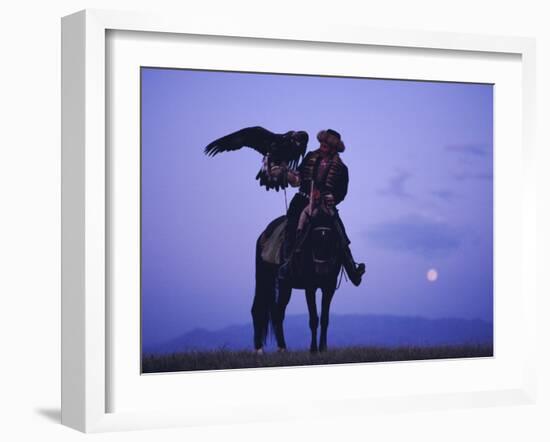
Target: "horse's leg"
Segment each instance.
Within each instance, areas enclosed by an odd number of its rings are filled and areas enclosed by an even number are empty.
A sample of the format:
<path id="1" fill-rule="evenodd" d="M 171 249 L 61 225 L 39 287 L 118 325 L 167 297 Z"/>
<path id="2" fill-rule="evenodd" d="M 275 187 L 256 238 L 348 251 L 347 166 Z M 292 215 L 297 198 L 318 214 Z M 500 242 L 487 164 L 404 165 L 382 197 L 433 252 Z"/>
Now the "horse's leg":
<path id="1" fill-rule="evenodd" d="M 287 306 L 290 300 L 292 289 L 290 285 L 282 282 L 279 283 L 277 300 L 275 308 L 276 316 L 273 322 L 275 334 L 279 351 L 283 351 L 286 350 L 286 344 L 284 336 L 284 329 L 283 325 Z"/>
<path id="2" fill-rule="evenodd" d="M 259 296 L 255 296 L 251 311 L 252 316 L 253 320 L 254 336 L 254 347 L 257 352 L 261 354 L 266 337 L 266 327 L 268 323 L 268 313 L 265 304 L 266 301 Z"/>
<path id="3" fill-rule="evenodd" d="M 309 287 L 306 291 L 306 299 L 308 308 L 309 316 L 309 324 L 311 332 L 311 337 L 310 352 L 318 352 L 317 339 L 317 331 L 319 323 L 319 319 L 317 311 L 316 300 L 316 288 L 311 289 Z"/>
<path id="4" fill-rule="evenodd" d="M 321 351 L 326 351 L 327 347 L 327 331 L 329 323 L 329 317 L 330 305 L 334 294 L 334 290 L 330 289 L 322 289 L 322 299 L 321 318 L 320 322 L 321 326 L 320 340 L 319 349 Z"/>

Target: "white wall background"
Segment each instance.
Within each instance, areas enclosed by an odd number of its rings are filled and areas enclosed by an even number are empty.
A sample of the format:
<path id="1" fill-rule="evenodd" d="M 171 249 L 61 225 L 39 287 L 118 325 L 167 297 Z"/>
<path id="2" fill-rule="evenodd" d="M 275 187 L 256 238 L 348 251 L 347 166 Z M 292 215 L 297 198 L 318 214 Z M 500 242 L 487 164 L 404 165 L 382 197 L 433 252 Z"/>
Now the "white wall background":
<path id="1" fill-rule="evenodd" d="M 550 193 L 545 189 L 539 193 L 539 249 L 538 253 L 540 306 L 539 337 L 540 398 L 537 405 L 369 416 L 362 421 L 343 419 L 319 422 L 294 422 L 109 434 L 86 436 L 59 425 L 60 407 L 60 186 L 60 17 L 84 8 L 167 11 L 181 15 L 182 21 L 191 20 L 193 14 L 226 16 L 244 14 L 252 20 L 256 14 L 271 16 L 273 20 L 284 20 L 289 13 L 328 27 L 334 22 L 379 27 L 532 36 L 537 38 L 538 72 L 538 168 L 540 188 L 549 187 L 548 172 L 550 139 L 546 125 L 550 118 L 550 28 L 544 1 L 526 0 L 513 2 L 470 0 L 450 2 L 425 0 L 373 2 L 344 0 L 290 1 L 267 2 L 243 0 L 224 1 L 202 0 L 172 2 L 164 0 L 122 0 L 54 1 L 20 0 L 0 5 L 0 208 L 0 439 L 5 440 L 79 440 L 89 437 L 99 440 L 149 440 L 154 437 L 169 440 L 255 440 L 270 441 L 307 439 L 326 440 L 485 440 L 549 440 L 550 390 L 549 326 L 545 322 L 550 290 L 544 264 L 550 262 L 548 234 Z"/>

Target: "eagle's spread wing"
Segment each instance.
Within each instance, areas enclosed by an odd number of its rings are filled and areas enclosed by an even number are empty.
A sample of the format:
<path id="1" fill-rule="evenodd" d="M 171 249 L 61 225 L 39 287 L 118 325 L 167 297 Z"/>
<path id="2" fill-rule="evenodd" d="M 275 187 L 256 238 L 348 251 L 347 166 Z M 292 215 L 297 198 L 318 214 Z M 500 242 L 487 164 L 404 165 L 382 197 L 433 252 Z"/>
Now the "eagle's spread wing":
<path id="1" fill-rule="evenodd" d="M 275 134 L 264 128 L 259 126 L 245 128 L 220 138 L 210 143 L 204 151 L 206 155 L 213 156 L 221 152 L 234 151 L 240 149 L 245 146 L 252 148 L 265 156 L 269 153 L 270 146 L 280 135 Z"/>
<path id="2" fill-rule="evenodd" d="M 236 151 L 246 146 L 252 148 L 264 156 L 263 164 L 255 179 L 260 180 L 260 186 L 265 186 L 266 190 L 273 189 L 277 191 L 288 186 L 286 171 L 275 176 L 271 172 L 274 165 L 295 170 L 303 157 L 307 148 L 308 134 L 304 131 L 290 131 L 284 134 L 277 134 L 259 126 L 255 126 L 242 129 L 211 142 L 204 150 L 205 154 L 209 156 L 214 156 L 221 152 Z"/>

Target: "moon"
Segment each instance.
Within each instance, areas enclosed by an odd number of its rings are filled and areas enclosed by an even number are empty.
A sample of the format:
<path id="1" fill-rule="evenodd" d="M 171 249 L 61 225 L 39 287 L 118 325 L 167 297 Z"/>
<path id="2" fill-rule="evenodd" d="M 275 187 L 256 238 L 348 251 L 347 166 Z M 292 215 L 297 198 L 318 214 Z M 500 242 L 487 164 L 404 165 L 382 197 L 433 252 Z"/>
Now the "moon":
<path id="1" fill-rule="evenodd" d="M 426 277 L 429 282 L 435 282 L 438 278 L 438 273 L 436 269 L 432 268 L 427 271 Z"/>

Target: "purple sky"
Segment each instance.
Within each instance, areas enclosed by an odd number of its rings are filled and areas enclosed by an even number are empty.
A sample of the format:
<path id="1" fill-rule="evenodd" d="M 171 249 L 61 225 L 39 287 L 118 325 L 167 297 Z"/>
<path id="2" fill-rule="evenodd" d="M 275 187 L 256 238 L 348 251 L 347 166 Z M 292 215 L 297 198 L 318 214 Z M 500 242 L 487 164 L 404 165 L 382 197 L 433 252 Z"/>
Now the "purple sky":
<path id="1" fill-rule="evenodd" d="M 316 132 L 330 127 L 340 132 L 348 149 L 341 155 L 350 172 L 349 196 L 338 206 L 352 242 L 351 246 L 357 261 L 366 262 L 367 273 L 359 289 L 343 281 L 332 302 L 332 313 L 375 313 L 438 318 L 448 317 L 492 319 L 493 179 L 493 87 L 488 85 L 175 70 L 142 68 L 142 338 L 145 345 L 169 339 L 195 328 L 217 329 L 232 324 L 249 322 L 254 288 L 254 248 L 257 237 L 269 221 L 285 212 L 284 194 L 261 189 L 254 179 L 262 157 L 250 148 L 209 158 L 203 154 L 203 148 L 214 139 L 247 126 L 259 125 L 280 133 L 290 130 L 306 130 L 310 135 L 309 149 L 317 149 Z M 303 291 L 294 291 L 287 314 L 307 312 Z M 425 274 L 433 267 L 439 273 L 436 282 L 429 282 Z M 289 202 L 295 190 L 288 191 Z"/>

